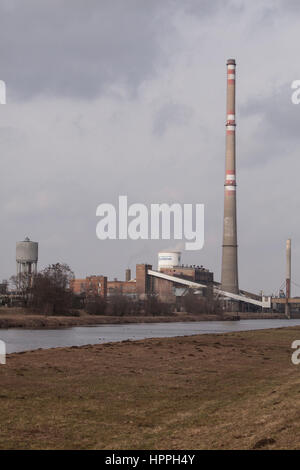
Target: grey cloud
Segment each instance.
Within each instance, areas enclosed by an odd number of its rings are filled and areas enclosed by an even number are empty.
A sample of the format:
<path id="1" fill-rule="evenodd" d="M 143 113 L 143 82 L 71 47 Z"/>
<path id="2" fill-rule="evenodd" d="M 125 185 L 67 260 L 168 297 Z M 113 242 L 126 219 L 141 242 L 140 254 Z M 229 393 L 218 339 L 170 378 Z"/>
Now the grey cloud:
<path id="1" fill-rule="evenodd" d="M 258 116 L 262 119 L 262 126 L 260 126 L 260 135 L 264 135 L 265 138 L 269 139 L 273 136 L 280 135 L 280 139 L 288 140 L 293 139 L 299 140 L 299 129 L 300 105 L 296 105 L 292 103 L 291 98 L 294 91 L 291 89 L 292 77 L 291 82 L 287 83 L 276 90 L 276 93 L 272 93 L 268 96 L 254 97 L 253 99 L 249 100 L 247 104 L 242 106 L 240 110 L 241 119 L 251 116 L 251 115 Z"/>
<path id="2" fill-rule="evenodd" d="M 172 125 L 183 126 L 187 125 L 193 114 L 193 109 L 190 107 L 185 105 L 173 103 L 167 103 L 158 111 L 154 119 L 153 126 L 153 131 L 155 134 L 160 136 L 164 134 L 168 128 L 168 127 Z"/>
<path id="3" fill-rule="evenodd" d="M 248 152 L 246 147 L 244 154 L 244 166 L 264 165 L 270 160 L 280 159 L 300 144 L 299 128 L 300 110 L 300 105 L 296 105 L 292 103 L 291 98 L 292 94 L 291 83 L 287 83 L 277 89 L 276 93 L 272 93 L 267 96 L 254 97 L 241 107 L 239 115 L 241 120 L 242 126 L 247 122 L 247 118 L 253 118 L 259 123 L 252 138 L 250 146 L 251 152 Z"/>
<path id="4" fill-rule="evenodd" d="M 37 0 L 15 0 L 10 7 L 0 4 L 0 24 L 2 40 L 0 44 L 1 66 L 2 78 L 7 82 L 8 92 L 22 98 L 40 94 L 93 97 L 109 84 L 116 81 L 127 84 L 132 91 L 141 81 L 154 72 L 155 62 L 159 53 L 159 43 L 161 31 L 168 26 L 161 27 L 162 20 L 157 11 L 161 3 L 157 0 L 146 1 L 130 0 L 88 0 L 68 0 L 63 2 L 55 0 L 41 2 Z"/>
<path id="5" fill-rule="evenodd" d="M 195 15 L 202 17 L 207 17 L 220 12 L 220 9 L 230 9 L 232 15 L 233 14 L 240 13 L 244 10 L 244 6 L 235 2 L 231 0 L 213 0 L 215 1 L 207 0 L 202 0 L 198 1 L 192 0 L 185 0 L 183 8 L 188 14 Z"/>
<path id="6" fill-rule="evenodd" d="M 226 59 L 232 55 L 238 62 L 237 141 L 240 284 L 243 288 L 270 291 L 282 281 L 285 238 L 292 235 L 295 260 L 300 252 L 299 223 L 294 214 L 299 213 L 298 178 L 299 173 L 298 130 L 300 106 L 291 105 L 289 77 L 296 80 L 298 49 L 298 20 L 285 3 L 276 2 L 277 8 L 267 13 L 277 20 L 277 30 L 269 26 L 265 4 L 237 1 L 157 0 L 57 1 L 9 0 L 0 4 L 1 52 L 1 78 L 7 82 L 9 104 L 0 108 L 0 135 L 3 176 L 0 188 L 1 223 L 1 277 L 14 273 L 14 242 L 27 235 L 40 242 L 40 266 L 60 260 L 69 263 L 78 276 L 103 272 L 111 277 L 123 275 L 123 269 L 129 263 L 133 269 L 136 262 L 157 262 L 157 251 L 173 243 L 161 241 L 100 241 L 95 238 L 96 206 L 102 202 L 116 203 L 119 194 L 127 194 L 130 203 L 175 202 L 205 204 L 205 248 L 199 253 L 185 253 L 183 262 L 204 265 L 212 269 L 219 281 L 221 259 L 225 128 Z M 300 281 L 300 270 L 294 262 L 294 279 Z M 290 15 L 288 23 L 282 20 L 283 14 Z M 107 93 L 108 86 L 118 84 Z"/>
<path id="7" fill-rule="evenodd" d="M 6 81 L 9 95 L 15 99 L 28 99 L 34 95 L 63 96 L 93 98 L 113 83 L 122 83 L 133 94 L 142 82 L 156 73 L 160 62 L 165 65 L 169 60 L 160 46 L 166 35 L 176 34 L 170 19 L 175 12 L 180 10 L 203 19 L 227 6 L 228 2 L 203 0 L 199 2 L 174 0 L 88 0 L 50 0 L 42 1 L 36 0 L 11 0 L 0 3 L 0 26 L 2 39 L 0 43 L 1 69 L 2 78 Z"/>

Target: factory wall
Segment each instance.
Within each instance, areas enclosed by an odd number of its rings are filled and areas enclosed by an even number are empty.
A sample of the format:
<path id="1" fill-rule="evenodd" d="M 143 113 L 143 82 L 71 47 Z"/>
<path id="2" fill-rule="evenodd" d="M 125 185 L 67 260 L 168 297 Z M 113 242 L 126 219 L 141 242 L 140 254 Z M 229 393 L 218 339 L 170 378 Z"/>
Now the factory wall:
<path id="1" fill-rule="evenodd" d="M 137 264 L 136 267 L 136 290 L 138 297 L 142 299 L 145 298 L 147 294 L 151 294 L 153 291 L 153 282 L 151 278 L 147 275 L 147 271 L 148 269 L 152 269 L 152 265 L 144 264 Z"/>
<path id="2" fill-rule="evenodd" d="M 108 281 L 107 284 L 108 295 L 126 295 L 130 296 L 135 297 L 137 292 L 136 283 L 135 281 L 123 281 L 115 280 L 113 281 Z"/>
<path id="3" fill-rule="evenodd" d="M 129 281 L 121 281 L 116 279 L 112 281 L 108 281 L 106 276 L 90 276 L 83 279 L 74 279 L 71 284 L 71 288 L 75 294 L 85 294 L 89 296 L 98 296 L 108 297 L 114 295 L 126 295 L 134 298 L 144 300 L 148 295 L 157 294 L 161 301 L 169 303 L 175 303 L 179 291 L 185 291 L 182 286 L 164 279 L 156 278 L 147 275 L 148 269 L 152 269 L 152 266 L 147 264 L 136 264 L 136 279 Z M 203 267 L 189 266 L 175 266 L 175 267 L 160 269 L 165 273 L 174 276 L 208 285 L 209 288 L 203 290 L 199 288 L 201 295 L 207 296 L 213 288 L 213 273 Z"/>
<path id="4" fill-rule="evenodd" d="M 107 276 L 89 276 L 84 279 L 75 279 L 71 281 L 70 286 L 71 289 L 76 295 L 85 294 L 90 297 L 95 296 L 99 296 L 105 298 L 107 297 Z"/>
<path id="5" fill-rule="evenodd" d="M 213 273 L 206 269 L 202 267 L 190 266 L 177 266 L 170 268 L 164 268 L 159 271 L 169 275 L 175 276 L 192 281 L 207 284 L 213 284 L 214 280 Z"/>

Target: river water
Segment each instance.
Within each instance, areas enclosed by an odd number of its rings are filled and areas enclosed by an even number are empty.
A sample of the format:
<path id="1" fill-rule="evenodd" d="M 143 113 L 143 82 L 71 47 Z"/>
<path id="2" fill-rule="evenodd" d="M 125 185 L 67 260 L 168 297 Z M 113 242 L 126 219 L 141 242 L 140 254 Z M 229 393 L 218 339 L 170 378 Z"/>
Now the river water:
<path id="1" fill-rule="evenodd" d="M 212 334 L 283 327 L 300 325 L 300 319 L 295 319 L 287 320 L 281 319 L 277 320 L 252 320 L 230 321 L 177 322 L 171 323 L 147 323 L 116 325 L 102 325 L 82 327 L 76 327 L 60 329 L 44 329 L 40 330 L 20 329 L 0 329 L 0 339 L 6 343 L 6 352 L 8 353 L 32 350 L 41 348 L 45 349 L 57 347 L 76 346 L 80 346 L 90 344 L 98 344 L 108 342 L 117 342 L 127 340 L 136 340 L 150 338 L 170 337 L 201 334 Z"/>

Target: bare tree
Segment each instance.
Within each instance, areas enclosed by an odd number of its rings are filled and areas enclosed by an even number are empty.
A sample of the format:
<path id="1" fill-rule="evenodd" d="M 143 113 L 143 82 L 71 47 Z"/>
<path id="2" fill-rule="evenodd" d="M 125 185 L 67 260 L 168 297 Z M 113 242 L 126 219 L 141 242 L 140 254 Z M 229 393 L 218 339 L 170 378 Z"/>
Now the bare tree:
<path id="1" fill-rule="evenodd" d="M 183 298 L 183 304 L 186 312 L 194 314 L 220 314 L 222 311 L 220 302 L 215 299 L 212 295 L 205 297 L 198 295 L 193 293 L 193 291 L 189 291 Z"/>
<path id="2" fill-rule="evenodd" d="M 120 294 L 113 294 L 115 295 L 111 295 L 108 299 L 107 311 L 109 315 L 117 316 L 121 316 L 132 315 L 138 314 L 138 306 L 137 302 L 136 302 L 124 295 Z"/>
<path id="3" fill-rule="evenodd" d="M 7 294 L 8 288 L 8 282 L 7 280 L 3 280 L 0 284 L 0 294 L 3 295 Z"/>
<path id="4" fill-rule="evenodd" d="M 19 275 L 14 275 L 10 277 L 10 282 L 13 287 L 14 290 L 21 296 L 23 301 L 26 307 L 30 296 L 30 292 L 33 280 L 32 275 L 28 273 L 24 272 L 22 273 L 17 274 Z"/>
<path id="5" fill-rule="evenodd" d="M 35 276 L 33 284 L 30 290 L 30 306 L 34 309 L 47 314 L 67 314 L 72 306 L 72 302 L 73 294 L 70 288 L 70 283 L 73 278 L 74 280 L 74 274 L 68 265 L 57 263 L 49 266 Z"/>
<path id="6" fill-rule="evenodd" d="M 166 302 L 162 302 L 157 295 L 153 294 L 154 295 L 148 295 L 147 298 L 144 302 L 144 310 L 146 315 L 158 316 L 163 315 L 169 315 L 173 312 L 172 304 Z"/>
<path id="7" fill-rule="evenodd" d="M 107 304 L 106 300 L 102 297 L 100 296 L 97 296 L 93 297 L 89 297 L 86 302 L 85 309 L 86 312 L 91 315 L 104 315 L 106 314 Z"/>

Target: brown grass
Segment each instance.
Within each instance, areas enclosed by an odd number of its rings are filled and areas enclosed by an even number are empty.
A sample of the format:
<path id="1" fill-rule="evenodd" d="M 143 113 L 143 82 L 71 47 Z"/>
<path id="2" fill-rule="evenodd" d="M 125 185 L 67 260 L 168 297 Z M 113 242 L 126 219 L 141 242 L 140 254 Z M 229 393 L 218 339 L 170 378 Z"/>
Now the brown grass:
<path id="1" fill-rule="evenodd" d="M 53 328 L 62 328 L 76 326 L 84 326 L 102 324 L 117 324 L 140 323 L 182 322 L 203 321 L 212 321 L 221 320 L 220 316 L 212 314 L 200 314 L 178 313 L 166 316 L 140 316 L 107 316 L 88 315 L 82 309 L 79 316 L 49 316 L 30 313 L 30 311 L 23 308 L 0 308 L 0 329 L 11 328 L 28 328 L 32 329 Z M 284 314 L 272 313 L 239 313 L 240 319 L 260 319 L 285 318 Z M 224 315 L 231 318 L 233 313 L 229 313 Z"/>
<path id="2" fill-rule="evenodd" d="M 33 314 L 27 310 L 22 308 L 0 308 L 0 329 L 7 328 L 28 328 L 32 329 L 51 328 L 58 328 L 76 326 L 94 325 L 101 324 L 114 324 L 137 323 L 179 322 L 188 321 L 199 321 L 216 320 L 221 319 L 216 315 L 192 315 L 185 313 L 177 314 L 166 316 L 109 316 L 87 315 L 84 311 L 80 311 L 80 316 L 52 316 Z"/>
<path id="3" fill-rule="evenodd" d="M 157 339 L 37 351 L 9 355 L 6 366 L 0 366 L 0 449 L 263 449 L 300 449 L 300 367 L 291 364 L 291 342 L 300 338 L 300 327 L 288 328 L 224 334 Z"/>

